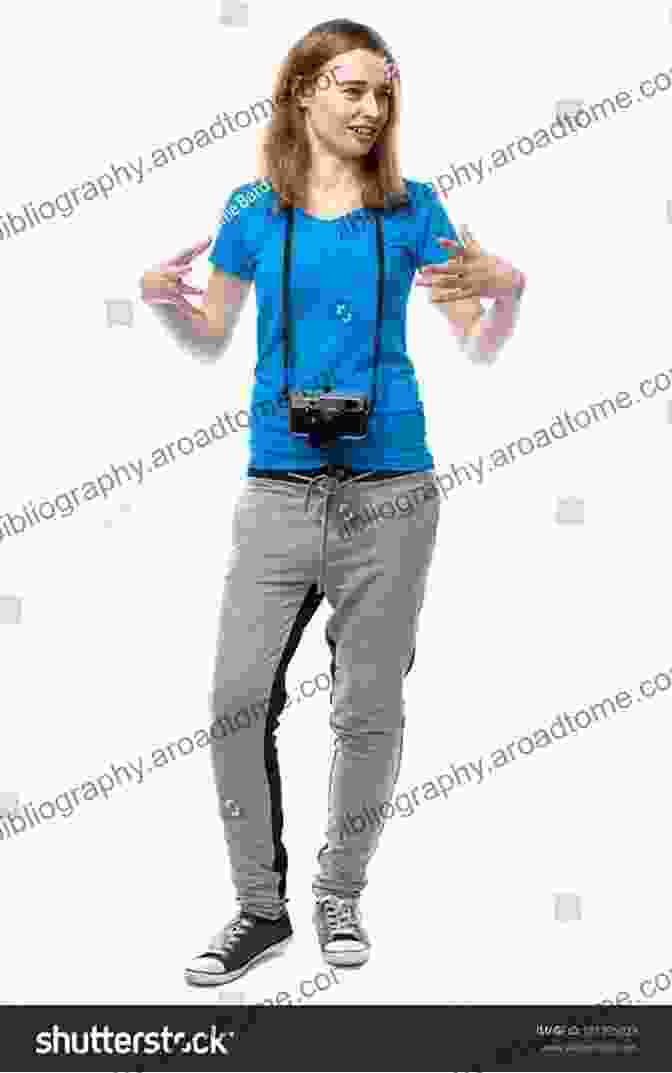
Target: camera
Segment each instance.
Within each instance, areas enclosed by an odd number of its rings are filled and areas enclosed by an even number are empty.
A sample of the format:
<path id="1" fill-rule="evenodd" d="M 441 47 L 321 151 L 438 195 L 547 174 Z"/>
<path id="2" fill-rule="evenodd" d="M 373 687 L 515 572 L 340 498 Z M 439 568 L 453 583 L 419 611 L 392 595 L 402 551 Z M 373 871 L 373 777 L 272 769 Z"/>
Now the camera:
<path id="1" fill-rule="evenodd" d="M 320 447 L 340 439 L 361 439 L 367 436 L 370 407 L 368 396 L 358 394 L 351 394 L 332 391 L 324 392 L 310 392 L 301 391 L 289 393 L 289 430 L 291 434 L 308 438 L 312 447 Z"/>

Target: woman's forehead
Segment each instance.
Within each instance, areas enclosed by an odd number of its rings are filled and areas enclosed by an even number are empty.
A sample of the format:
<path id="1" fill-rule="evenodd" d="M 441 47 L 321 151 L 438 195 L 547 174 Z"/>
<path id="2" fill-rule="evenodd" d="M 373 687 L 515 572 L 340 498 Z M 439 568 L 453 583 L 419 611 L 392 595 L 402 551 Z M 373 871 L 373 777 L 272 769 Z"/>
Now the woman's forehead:
<path id="1" fill-rule="evenodd" d="M 388 65 L 383 57 L 372 56 L 349 57 L 341 62 L 339 57 L 329 63 L 328 67 L 333 73 L 335 78 L 338 82 L 361 81 L 373 83 L 387 81 Z"/>

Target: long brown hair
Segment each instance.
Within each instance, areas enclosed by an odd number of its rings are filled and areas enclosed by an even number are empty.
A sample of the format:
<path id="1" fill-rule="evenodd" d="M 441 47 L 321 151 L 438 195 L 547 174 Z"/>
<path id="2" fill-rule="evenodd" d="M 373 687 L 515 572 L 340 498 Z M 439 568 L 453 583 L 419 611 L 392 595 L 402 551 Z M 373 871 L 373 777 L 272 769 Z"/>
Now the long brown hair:
<path id="1" fill-rule="evenodd" d="M 337 56 L 358 48 L 366 49 L 383 56 L 390 63 L 396 62 L 383 38 L 368 26 L 345 19 L 338 19 L 315 26 L 291 48 L 283 62 L 273 88 L 273 112 L 271 120 L 264 132 L 258 152 L 258 175 L 270 182 L 278 196 L 278 210 L 306 202 L 310 151 L 303 115 L 296 99 L 297 93 L 309 91 L 323 65 Z M 362 189 L 363 205 L 368 208 L 388 208 L 409 203 L 400 169 L 399 156 L 400 84 L 398 76 L 393 78 L 388 119 L 381 133 L 362 163 L 364 178 Z"/>

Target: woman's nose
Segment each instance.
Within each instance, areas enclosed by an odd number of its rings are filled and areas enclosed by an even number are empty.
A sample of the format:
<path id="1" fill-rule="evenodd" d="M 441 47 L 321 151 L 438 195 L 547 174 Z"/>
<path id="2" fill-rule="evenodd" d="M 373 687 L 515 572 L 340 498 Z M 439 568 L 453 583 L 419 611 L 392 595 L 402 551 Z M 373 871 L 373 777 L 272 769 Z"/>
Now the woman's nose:
<path id="1" fill-rule="evenodd" d="M 372 92 L 361 100 L 362 108 L 366 115 L 377 121 L 380 117 L 380 107 L 373 92 Z"/>

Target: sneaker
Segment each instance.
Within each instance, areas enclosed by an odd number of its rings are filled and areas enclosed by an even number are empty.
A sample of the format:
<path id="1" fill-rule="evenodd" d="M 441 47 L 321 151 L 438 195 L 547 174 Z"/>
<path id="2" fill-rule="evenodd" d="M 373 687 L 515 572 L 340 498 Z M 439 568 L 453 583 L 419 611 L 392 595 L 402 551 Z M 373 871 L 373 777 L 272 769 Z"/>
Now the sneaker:
<path id="1" fill-rule="evenodd" d="M 321 950 L 327 963 L 337 966 L 353 966 L 360 965 L 367 961 L 370 955 L 370 940 L 362 925 L 357 899 L 330 895 L 317 898 L 313 917 Z"/>
<path id="2" fill-rule="evenodd" d="M 198 985 L 214 985 L 227 983 L 241 976 L 253 965 L 272 952 L 284 949 L 289 942 L 293 933 L 289 917 L 286 913 L 277 920 L 265 919 L 240 911 L 234 919 L 214 936 L 206 952 L 196 957 L 184 972 L 188 983 Z"/>

